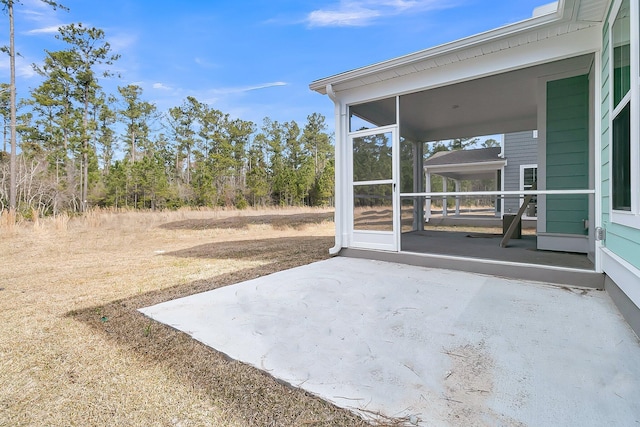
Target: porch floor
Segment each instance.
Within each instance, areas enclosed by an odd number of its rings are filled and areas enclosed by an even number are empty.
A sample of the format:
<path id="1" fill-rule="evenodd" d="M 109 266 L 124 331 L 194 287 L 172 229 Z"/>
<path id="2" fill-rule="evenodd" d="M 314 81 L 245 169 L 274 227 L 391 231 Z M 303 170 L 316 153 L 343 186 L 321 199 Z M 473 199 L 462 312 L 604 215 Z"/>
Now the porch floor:
<path id="1" fill-rule="evenodd" d="M 176 328 L 215 349 L 266 372 L 278 379 L 369 418 L 395 419 L 398 425 L 440 426 L 545 425 L 582 426 L 637 425 L 640 421 L 640 343 L 605 292 L 580 288 L 570 288 L 469 273 L 370 260 L 338 257 L 143 309 L 145 315 Z"/>
<path id="2" fill-rule="evenodd" d="M 500 247 L 502 236 L 494 234 L 469 232 L 424 230 L 403 233 L 401 237 L 401 251 L 425 254 L 434 254 L 483 259 L 507 262 L 532 264 L 588 270 L 594 271 L 594 265 L 585 254 L 536 250 L 536 235 L 524 235 L 519 239 L 511 239 L 506 248 Z"/>

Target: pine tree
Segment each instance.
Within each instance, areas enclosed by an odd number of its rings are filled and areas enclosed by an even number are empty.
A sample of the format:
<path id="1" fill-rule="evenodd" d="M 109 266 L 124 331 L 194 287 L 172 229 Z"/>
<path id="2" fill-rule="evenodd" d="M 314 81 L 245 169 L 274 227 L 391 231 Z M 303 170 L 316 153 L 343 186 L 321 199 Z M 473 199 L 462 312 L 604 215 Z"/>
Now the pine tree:
<path id="1" fill-rule="evenodd" d="M 41 67 L 34 66 L 35 71 L 46 79 L 40 85 L 31 92 L 32 99 L 27 102 L 31 107 L 35 117 L 29 124 L 30 129 L 25 131 L 31 135 L 30 144 L 39 144 L 48 154 L 50 168 L 56 170 L 56 181 L 67 194 L 70 201 L 79 199 L 77 189 L 79 172 L 77 168 L 77 162 L 82 153 L 79 144 L 81 132 L 79 122 L 80 114 L 74 101 L 73 73 L 76 65 L 73 54 L 68 51 L 60 51 L 52 52 L 46 51 L 46 56 Z M 60 169 L 64 169 L 65 181 L 60 181 Z"/>
<path id="2" fill-rule="evenodd" d="M 104 95 L 96 106 L 97 126 L 97 142 L 100 148 L 99 152 L 102 165 L 102 171 L 104 175 L 108 175 L 110 171 L 110 167 L 114 159 L 115 151 L 119 148 L 115 136 L 115 131 L 113 127 L 117 120 L 117 112 L 109 105 L 116 101 L 113 97 L 105 98 Z"/>
<path id="3" fill-rule="evenodd" d="M 310 206 L 318 206 L 331 204 L 334 192 L 334 172 L 333 163 L 334 149 L 332 144 L 330 135 L 326 133 L 327 126 L 323 115 L 317 113 L 313 113 L 307 117 L 307 122 L 303 130 L 302 137 L 303 144 L 313 165 L 313 172 L 314 180 L 308 198 Z"/>
<path id="4" fill-rule="evenodd" d="M 98 92 L 100 88 L 93 68 L 100 65 L 110 65 L 119 58 L 119 55 L 111 54 L 111 45 L 104 40 L 104 31 L 95 27 L 87 28 L 80 23 L 67 25 L 59 28 L 60 34 L 55 37 L 69 44 L 69 51 L 72 55 L 75 67 L 72 76 L 74 96 L 80 104 L 80 110 L 82 111 L 81 128 L 82 175 L 82 193 L 81 208 L 84 212 L 87 208 L 87 201 L 90 176 L 89 171 L 90 164 L 89 157 L 96 154 L 90 153 L 91 130 L 95 127 L 95 123 L 90 123 L 89 115 L 93 105 L 98 102 Z M 104 71 L 102 76 L 107 77 L 111 76 L 110 72 Z"/>
<path id="5" fill-rule="evenodd" d="M 137 152 L 147 150 L 149 143 L 149 126 L 151 121 L 155 119 L 156 106 L 154 104 L 141 100 L 142 88 L 136 85 L 130 85 L 122 87 L 118 87 L 118 91 L 121 97 L 122 108 L 118 109 L 117 113 L 123 123 L 126 127 L 126 134 L 122 137 L 128 147 L 128 154 L 134 164 L 138 159 Z"/>
<path id="6" fill-rule="evenodd" d="M 178 174 L 181 175 L 186 185 L 190 184 L 191 179 L 192 159 L 192 152 L 197 142 L 197 128 L 198 112 L 199 102 L 193 97 L 188 97 L 181 106 L 170 108 L 167 118 L 170 131 L 176 143 L 176 166 Z"/>
<path id="7" fill-rule="evenodd" d="M 260 132 L 254 139 L 248 151 L 246 182 L 247 191 L 250 197 L 251 205 L 256 206 L 265 206 L 270 198 L 270 189 L 267 158 L 267 144 L 265 135 Z"/>
<path id="8" fill-rule="evenodd" d="M 15 210 L 17 205 L 17 136 L 16 132 L 17 122 L 17 91 L 15 79 L 16 75 L 15 66 L 16 53 L 15 48 L 14 15 L 14 8 L 16 4 L 23 4 L 17 0 L 0 0 L 0 4 L 3 10 L 7 11 L 9 22 L 9 36 L 10 44 L 8 49 L 5 47 L 0 48 L 0 51 L 8 54 L 10 58 L 10 84 L 9 88 L 10 96 L 10 141 L 11 145 L 10 164 L 9 209 Z M 65 7 L 51 0 L 41 0 L 42 2 L 51 6 L 54 10 L 58 8 L 65 9 Z"/>

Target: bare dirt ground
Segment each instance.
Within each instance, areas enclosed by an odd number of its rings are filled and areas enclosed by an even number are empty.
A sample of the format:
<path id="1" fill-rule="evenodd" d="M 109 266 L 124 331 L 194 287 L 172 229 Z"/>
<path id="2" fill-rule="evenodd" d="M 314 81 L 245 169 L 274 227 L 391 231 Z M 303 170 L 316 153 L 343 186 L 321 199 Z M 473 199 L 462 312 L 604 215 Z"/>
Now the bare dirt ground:
<path id="1" fill-rule="evenodd" d="M 172 329 L 149 320 L 137 312 L 138 308 L 245 280 L 329 257 L 327 250 L 333 243 L 332 211 L 324 210 L 298 210 L 266 211 L 183 211 L 163 213 L 124 213 L 94 212 L 78 218 L 63 217 L 11 226 L 1 217 L 0 221 L 0 426 L 305 426 L 365 426 L 364 421 L 298 389 L 293 389 L 253 368 L 231 360 Z"/>

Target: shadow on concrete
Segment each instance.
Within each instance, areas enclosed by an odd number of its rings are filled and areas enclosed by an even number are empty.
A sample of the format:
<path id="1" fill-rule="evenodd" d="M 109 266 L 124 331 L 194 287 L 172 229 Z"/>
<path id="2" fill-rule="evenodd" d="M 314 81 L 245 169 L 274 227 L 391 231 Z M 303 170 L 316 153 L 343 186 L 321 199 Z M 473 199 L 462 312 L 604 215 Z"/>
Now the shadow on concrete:
<path id="1" fill-rule="evenodd" d="M 177 251 L 169 252 L 162 254 L 166 256 L 184 258 L 215 259 L 250 259 L 258 261 L 285 261 L 291 258 L 308 258 L 313 249 L 310 245 L 321 245 L 327 248 L 331 247 L 334 239 L 333 237 L 281 237 L 283 238 L 262 239 L 254 240 L 250 239 L 237 241 L 228 241 L 204 244 Z"/>

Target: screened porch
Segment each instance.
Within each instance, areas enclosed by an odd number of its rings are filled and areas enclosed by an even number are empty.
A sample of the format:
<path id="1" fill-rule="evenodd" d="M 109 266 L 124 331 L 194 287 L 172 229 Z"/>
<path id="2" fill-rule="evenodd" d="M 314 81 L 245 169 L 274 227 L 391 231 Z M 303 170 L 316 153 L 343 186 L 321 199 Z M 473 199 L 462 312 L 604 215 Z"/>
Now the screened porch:
<path id="1" fill-rule="evenodd" d="M 593 54 L 571 58 L 473 80 L 348 106 L 348 132 L 349 198 L 352 204 L 348 220 L 350 228 L 348 249 L 372 250 L 462 258 L 490 262 L 539 265 L 593 271 L 596 234 L 594 225 L 595 205 L 593 143 Z M 475 137 L 490 135 L 502 136 L 520 132 L 535 132 L 536 140 L 528 145 L 534 159 L 520 164 L 517 171 L 508 173 L 516 155 L 505 155 L 504 140 L 499 147 L 481 147 L 483 139 L 465 150 L 455 150 Z M 480 158 L 480 148 L 491 148 L 491 158 Z M 512 221 L 518 224 L 505 241 L 504 235 Z M 433 162 L 434 158 L 451 158 L 446 162 Z M 470 162 L 460 160 L 465 156 L 477 159 Z M 517 140 L 511 148 L 518 149 Z M 521 178 L 515 183 L 517 172 Z"/>

